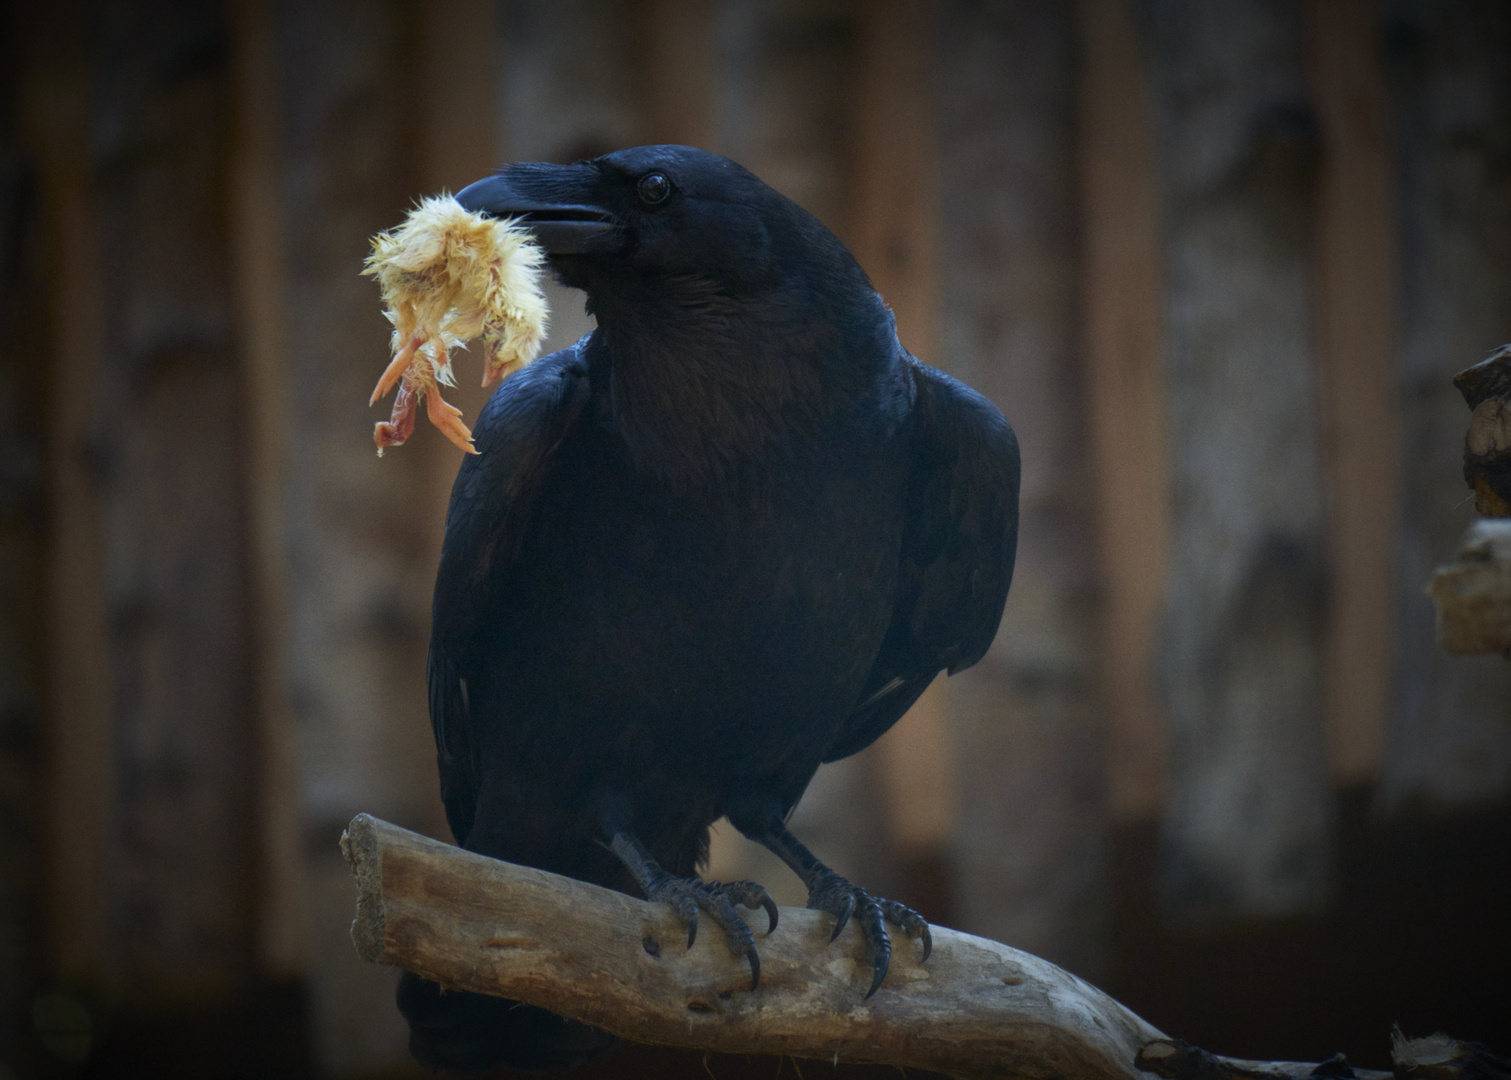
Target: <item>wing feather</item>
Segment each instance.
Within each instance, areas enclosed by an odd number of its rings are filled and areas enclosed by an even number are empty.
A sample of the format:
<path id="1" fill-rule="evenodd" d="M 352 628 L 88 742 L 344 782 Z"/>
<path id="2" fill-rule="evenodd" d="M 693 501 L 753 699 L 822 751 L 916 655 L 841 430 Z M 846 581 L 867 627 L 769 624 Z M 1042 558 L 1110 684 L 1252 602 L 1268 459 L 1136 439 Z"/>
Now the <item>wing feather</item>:
<path id="1" fill-rule="evenodd" d="M 479 623 L 499 585 L 507 578 L 528 524 L 533 497 L 561 442 L 572 430 L 587 398 L 587 376 L 578 344 L 535 362 L 504 381 L 483 410 L 474 437 L 478 454 L 465 457 L 453 487 L 434 596 L 427 676 L 430 716 L 437 749 L 443 801 L 456 842 L 464 845 L 474 817 L 479 790 L 478 737 L 469 715 L 468 684 Z"/>
<path id="2" fill-rule="evenodd" d="M 859 704 L 823 757 L 831 762 L 865 748 L 901 718 L 942 669 L 952 675 L 978 662 L 996 635 L 1011 580 L 1016 551 L 1020 465 L 1018 444 L 1010 426 L 992 402 L 954 378 L 907 357 L 916 392 L 912 418 L 915 455 L 900 562 L 898 596 L 889 628 Z"/>

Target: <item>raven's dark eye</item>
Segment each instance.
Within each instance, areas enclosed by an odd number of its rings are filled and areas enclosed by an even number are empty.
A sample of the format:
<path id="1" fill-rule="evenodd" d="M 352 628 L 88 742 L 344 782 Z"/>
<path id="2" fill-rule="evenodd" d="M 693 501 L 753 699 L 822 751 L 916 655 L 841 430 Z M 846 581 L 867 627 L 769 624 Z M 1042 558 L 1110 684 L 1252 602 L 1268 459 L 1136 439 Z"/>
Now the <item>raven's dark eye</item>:
<path id="1" fill-rule="evenodd" d="M 663 203 L 671 194 L 673 189 L 670 181 L 664 173 L 658 172 L 652 172 L 643 176 L 638 182 L 637 191 L 638 196 L 643 203 L 648 206 L 654 206 Z"/>

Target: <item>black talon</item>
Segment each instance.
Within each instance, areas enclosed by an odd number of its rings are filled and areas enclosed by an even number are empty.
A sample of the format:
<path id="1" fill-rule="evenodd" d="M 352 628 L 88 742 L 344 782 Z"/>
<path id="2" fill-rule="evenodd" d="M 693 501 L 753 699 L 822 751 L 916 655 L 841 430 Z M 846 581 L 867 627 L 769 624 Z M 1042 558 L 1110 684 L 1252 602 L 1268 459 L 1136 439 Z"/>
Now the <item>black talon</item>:
<path id="1" fill-rule="evenodd" d="M 890 949 L 876 961 L 874 968 L 875 972 L 872 983 L 863 1000 L 868 1000 L 875 994 L 882 984 L 889 968 L 890 956 Z"/>
<path id="2" fill-rule="evenodd" d="M 690 950 L 693 946 L 696 939 L 698 928 L 698 914 L 695 908 L 688 918 L 688 931 L 687 948 Z"/>
<path id="3" fill-rule="evenodd" d="M 855 909 L 855 899 L 853 895 L 846 897 L 840 910 L 836 915 L 836 923 L 830 938 L 830 943 L 834 942 L 845 928 Z"/>
<path id="4" fill-rule="evenodd" d="M 807 907 L 827 912 L 836 917 L 829 942 L 836 941 L 854 914 L 861 926 L 867 960 L 873 968 L 873 979 L 865 996 L 868 1000 L 881 987 L 890 966 L 892 945 L 884 924 L 889 921 L 897 925 L 912 939 L 922 938 L 924 962 L 932 953 L 932 939 L 927 922 L 916 912 L 902 904 L 873 897 L 826 866 L 789 831 L 776 808 L 769 807 L 748 818 L 730 815 L 737 828 L 776 854 L 799 875 L 809 890 Z"/>
<path id="5" fill-rule="evenodd" d="M 760 979 L 760 963 L 759 956 L 753 944 L 746 951 L 746 957 L 749 963 L 751 970 L 751 982 L 750 989 L 753 991 L 758 988 Z"/>
<path id="6" fill-rule="evenodd" d="M 763 894 L 761 905 L 767 913 L 769 918 L 768 935 L 776 930 L 778 923 L 778 906 L 772 897 L 762 889 Z"/>
<path id="7" fill-rule="evenodd" d="M 778 906 L 765 888 L 753 882 L 745 881 L 731 883 L 721 887 L 730 902 L 750 909 L 761 908 L 767 913 L 769 922 L 767 934 L 773 933 L 778 924 Z"/>

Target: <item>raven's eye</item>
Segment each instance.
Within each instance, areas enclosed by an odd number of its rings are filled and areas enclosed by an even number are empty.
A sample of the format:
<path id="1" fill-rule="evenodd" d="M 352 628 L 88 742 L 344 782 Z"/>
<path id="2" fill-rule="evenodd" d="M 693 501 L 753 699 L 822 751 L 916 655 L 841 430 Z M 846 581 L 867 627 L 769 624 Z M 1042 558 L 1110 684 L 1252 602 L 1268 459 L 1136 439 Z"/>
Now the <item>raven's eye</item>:
<path id="1" fill-rule="evenodd" d="M 672 192 L 671 182 L 665 174 L 660 172 L 651 172 L 642 177 L 638 182 L 637 191 L 638 196 L 643 203 L 648 206 L 654 206 L 665 202 Z"/>

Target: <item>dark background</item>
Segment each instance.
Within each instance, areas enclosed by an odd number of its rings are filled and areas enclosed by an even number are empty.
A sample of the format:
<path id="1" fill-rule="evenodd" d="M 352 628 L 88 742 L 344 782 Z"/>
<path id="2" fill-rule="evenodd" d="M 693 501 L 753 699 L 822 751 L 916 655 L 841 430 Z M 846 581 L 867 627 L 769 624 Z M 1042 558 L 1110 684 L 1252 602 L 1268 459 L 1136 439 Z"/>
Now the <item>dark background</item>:
<path id="1" fill-rule="evenodd" d="M 731 155 L 817 214 L 847 241 L 896 311 L 904 344 L 992 396 L 1019 430 L 1025 464 L 1021 557 L 999 641 L 978 668 L 933 690 L 891 735 L 816 779 L 794 826 L 836 868 L 942 922 L 1037 952 L 1094 981 L 1170 1034 L 1230 1055 L 1385 1064 L 1390 1026 L 1511 1045 L 1511 664 L 1442 655 L 1422 586 L 1474 513 L 1457 465 L 1468 414 L 1448 379 L 1511 338 L 1511 6 L 1499 0 L 640 0 L 57 1 L 5 7 L 0 128 L 0 1076 L 412 1076 L 388 971 L 360 964 L 346 937 L 355 893 L 335 840 L 358 810 L 444 837 L 422 686 L 429 592 L 455 450 L 430 428 L 378 461 L 366 398 L 388 355 L 376 288 L 357 274 L 370 237 L 423 194 L 468 183 L 508 159 L 569 160 L 643 142 L 688 142 Z M 771 1077 L 794 1064 L 633 1049 L 601 1065 L 596 1076 Z M 710 873 L 756 875 L 792 904 L 796 882 L 723 827 Z M 555 344 L 588 328 L 577 295 L 552 293 Z M 473 419 L 482 393 L 466 386 L 456 399 Z"/>

